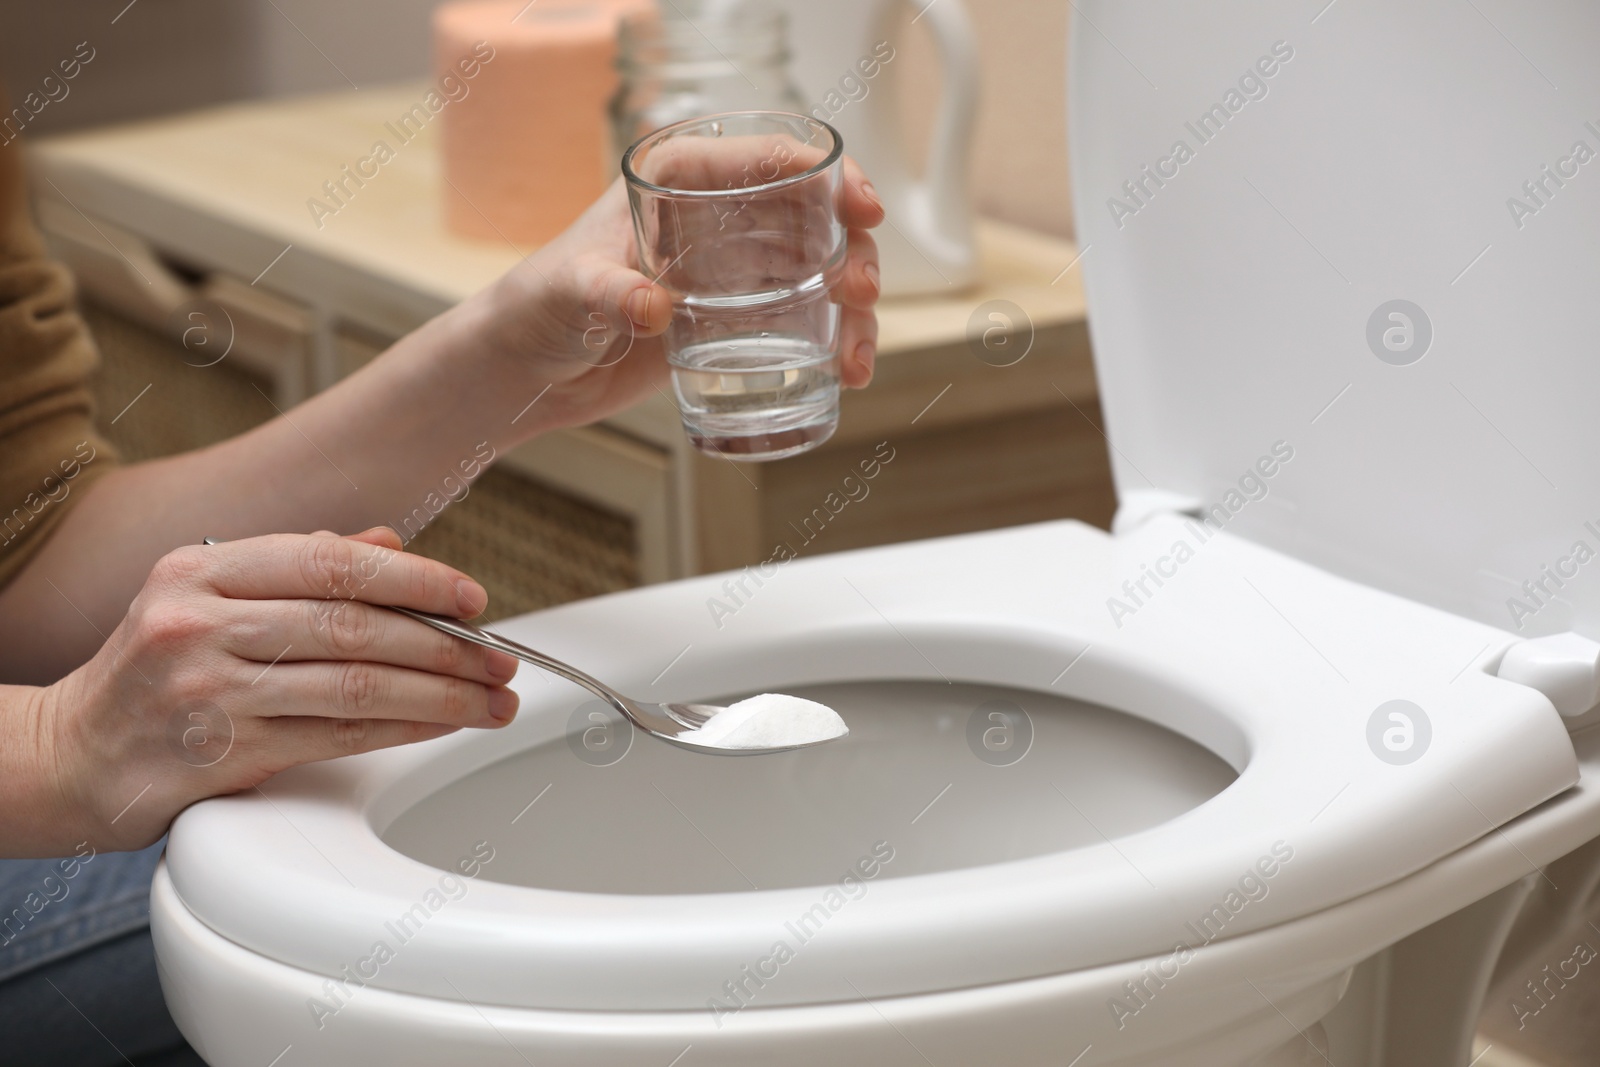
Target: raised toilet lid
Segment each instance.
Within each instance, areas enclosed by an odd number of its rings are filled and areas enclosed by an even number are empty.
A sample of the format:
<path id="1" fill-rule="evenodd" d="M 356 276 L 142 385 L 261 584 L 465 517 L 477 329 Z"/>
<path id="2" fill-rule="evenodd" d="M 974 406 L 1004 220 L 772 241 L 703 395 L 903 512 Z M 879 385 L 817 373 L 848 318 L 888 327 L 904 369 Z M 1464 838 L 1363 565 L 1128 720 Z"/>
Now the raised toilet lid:
<path id="1" fill-rule="evenodd" d="M 866 680 L 910 681 L 951 695 L 917 699 L 946 725 L 906 735 L 939 753 L 910 763 L 882 759 L 884 734 L 871 723 L 827 753 L 658 760 L 647 737 L 610 767 L 583 760 L 563 739 L 590 701 L 582 691 L 529 669 L 518 676 L 524 711 L 510 728 L 291 770 L 252 792 L 195 805 L 176 821 L 167 853 L 177 894 L 198 919 L 244 948 L 331 977 L 355 968 L 371 985 L 477 1003 L 583 1009 L 703 1009 L 748 967 L 778 968 L 757 999 L 766 1006 L 913 993 L 1073 970 L 1255 930 L 1346 901 L 1448 854 L 1572 784 L 1578 772 L 1563 723 L 1542 695 L 1485 673 L 1510 638 L 1493 628 L 1357 585 L 1223 533 L 1207 536 L 1169 516 L 1117 539 L 1076 523 L 1057 523 L 789 562 L 719 629 L 705 603 L 724 594 L 720 575 L 633 591 L 523 617 L 506 631 L 651 699 L 678 699 Z M 991 699 L 971 685 L 1062 695 L 1143 719 L 1011 694 L 1037 717 L 1033 748 L 1012 766 L 994 765 L 964 741 Z M 826 768 L 871 816 L 819 801 L 811 826 L 778 809 L 791 783 L 760 793 L 749 778 L 765 762 L 776 780 Z M 1411 763 L 1382 758 L 1372 738 L 1373 713 L 1393 699 L 1412 702 L 1429 724 Z M 1150 567 L 1172 572 L 1131 616 L 1107 610 Z M 619 795 L 658 799 L 646 810 L 604 804 L 606 775 L 635 778 Z M 773 850 L 793 840 L 795 857 L 766 855 L 751 842 L 770 823 Z M 538 849 L 556 849 L 579 869 L 551 874 Z M 484 783 L 451 800 L 452 783 L 480 772 Z M 855 888 L 843 877 L 856 859 L 874 868 Z M 995 803 L 995 790 L 1015 790 L 1015 811 Z M 791 944 L 792 958 L 773 964 L 778 942 Z"/>
<path id="2" fill-rule="evenodd" d="M 1573 0 L 1519 6 L 1485 17 L 1450 0 L 1302 8 L 1275 3 L 1079 0 L 1069 99 L 1074 204 L 1100 389 L 1119 491 L 1126 500 L 1159 489 L 1198 508 L 1222 507 L 1228 530 L 1345 575 L 1529 637 L 1572 629 L 1600 641 L 1600 374 L 1593 323 L 1600 273 L 1600 63 L 1600 5 Z M 1269 480 L 1251 472 L 1282 441 L 1294 458 Z"/>

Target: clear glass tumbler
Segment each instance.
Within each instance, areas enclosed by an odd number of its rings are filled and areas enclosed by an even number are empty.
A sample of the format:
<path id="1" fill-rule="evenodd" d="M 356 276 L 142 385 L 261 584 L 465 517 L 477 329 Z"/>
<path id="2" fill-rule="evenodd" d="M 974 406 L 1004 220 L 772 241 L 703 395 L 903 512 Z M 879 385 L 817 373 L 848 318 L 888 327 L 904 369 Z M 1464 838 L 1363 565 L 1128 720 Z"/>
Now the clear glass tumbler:
<path id="1" fill-rule="evenodd" d="M 623 155 L 622 167 L 629 191 L 642 271 L 673 294 L 673 317 L 664 339 L 684 425 L 693 446 L 704 452 L 733 460 L 768 461 L 803 452 L 827 440 L 837 426 L 839 410 L 838 348 L 840 309 L 830 293 L 845 263 L 846 235 L 840 217 L 842 139 L 831 126 L 808 116 L 770 111 L 715 115 L 673 124 L 640 139 Z"/>

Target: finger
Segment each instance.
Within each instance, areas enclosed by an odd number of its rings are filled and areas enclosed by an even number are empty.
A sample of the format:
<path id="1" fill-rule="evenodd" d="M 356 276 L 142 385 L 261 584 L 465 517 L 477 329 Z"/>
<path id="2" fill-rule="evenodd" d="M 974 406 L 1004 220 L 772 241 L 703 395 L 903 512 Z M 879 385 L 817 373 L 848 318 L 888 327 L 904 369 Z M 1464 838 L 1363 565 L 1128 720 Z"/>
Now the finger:
<path id="1" fill-rule="evenodd" d="M 647 181 L 674 189 L 706 191 L 747 190 L 805 173 L 826 159 L 829 150 L 786 133 L 713 137 L 681 137 L 657 144 L 643 161 L 632 160 L 638 175 Z"/>
<path id="2" fill-rule="evenodd" d="M 793 177 L 823 161 L 827 155 L 820 146 L 806 144 L 788 136 L 771 137 L 746 136 L 714 138 L 689 138 L 656 148 L 646 164 L 646 179 L 672 187 L 707 191 L 744 190 L 759 184 Z M 847 155 L 842 158 L 843 193 L 841 199 L 841 216 L 847 227 L 872 229 L 885 219 L 881 200 L 859 165 Z"/>
<path id="3" fill-rule="evenodd" d="M 304 716 L 293 716 L 274 719 L 264 724 L 263 737 L 257 744 L 272 754 L 267 758 L 277 769 L 430 740 L 456 732 L 460 728 L 436 723 L 373 719 L 334 719 Z"/>
<path id="4" fill-rule="evenodd" d="M 574 261 L 572 286 L 583 295 L 581 323 L 576 324 L 584 345 L 591 350 L 597 345 L 615 343 L 618 327 L 636 337 L 650 337 L 664 332 L 672 319 L 671 294 L 638 271 L 597 256 L 587 256 Z"/>
<path id="5" fill-rule="evenodd" d="M 404 551 L 404 543 L 399 534 L 389 526 L 377 526 L 357 534 L 347 536 L 349 540 L 355 541 L 389 549 L 393 551 Z"/>
<path id="6" fill-rule="evenodd" d="M 323 661 L 359 661 L 408 668 L 490 685 L 503 685 L 515 676 L 519 663 L 514 657 L 452 636 L 385 608 L 337 599 L 323 600 L 225 601 L 235 618 L 225 630 L 226 650 L 244 659 L 263 664 Z"/>
<path id="7" fill-rule="evenodd" d="M 434 723 L 446 726 L 490 728 L 505 725 L 515 714 L 519 700 L 513 690 L 406 668 L 355 661 L 335 663 L 280 663 L 263 676 L 257 688 L 265 687 L 256 701 L 256 714 L 261 717 L 304 716 L 344 719 L 384 719 Z"/>
<path id="8" fill-rule="evenodd" d="M 869 310 L 863 310 L 846 307 L 841 315 L 840 372 L 842 382 L 846 388 L 863 388 L 871 382 L 875 362 L 878 325 L 875 314 Z"/>
<path id="9" fill-rule="evenodd" d="M 656 336 L 665 331 L 672 318 L 671 296 L 664 287 L 652 283 L 640 273 L 630 270 L 619 270 L 618 274 L 632 276 L 620 279 L 617 286 L 625 292 L 618 302 L 634 327 L 635 336 L 644 337 Z"/>
<path id="10" fill-rule="evenodd" d="M 180 577 L 196 579 L 223 597 L 251 600 L 307 599 L 357 600 L 467 618 L 483 612 L 488 596 L 482 586 L 458 570 L 434 560 L 345 538 L 319 538 L 296 535 L 270 535 L 191 549 L 181 549 L 164 558 L 163 565 Z"/>
<path id="11" fill-rule="evenodd" d="M 872 236 L 863 230 L 852 229 L 847 232 L 847 254 L 844 270 L 833 290 L 834 297 L 845 306 L 864 310 L 872 308 L 879 298 L 881 285 L 876 244 Z"/>
<path id="12" fill-rule="evenodd" d="M 843 169 L 845 189 L 841 208 L 841 216 L 846 226 L 855 229 L 870 229 L 884 222 L 885 214 L 882 203 L 876 191 L 858 164 L 848 156 L 843 158 Z"/>

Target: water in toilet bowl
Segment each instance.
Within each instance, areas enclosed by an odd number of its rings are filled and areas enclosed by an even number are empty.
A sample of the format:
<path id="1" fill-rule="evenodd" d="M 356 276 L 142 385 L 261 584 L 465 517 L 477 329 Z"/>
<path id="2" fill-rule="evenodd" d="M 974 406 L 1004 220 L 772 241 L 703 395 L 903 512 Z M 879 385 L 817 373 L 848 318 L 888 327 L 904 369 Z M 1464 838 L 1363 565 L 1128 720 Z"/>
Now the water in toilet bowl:
<path id="1" fill-rule="evenodd" d="M 1237 777 L 1235 769 L 1196 742 L 1129 714 L 1047 693 L 997 686 L 933 681 L 864 681 L 795 686 L 788 691 L 835 709 L 849 725 L 849 735 L 818 747 L 745 759 L 716 758 L 639 738 L 605 761 L 584 758 L 572 737 L 560 737 L 506 756 L 423 795 L 377 831 L 390 848 L 447 871 L 480 840 L 493 841 L 497 858 L 481 874 L 487 880 L 544 889 L 613 894 L 686 894 L 833 884 L 881 842 L 894 853 L 879 877 L 892 879 L 983 865 L 1101 844 L 1174 819 L 1218 794 Z M 707 694 L 694 697 L 728 705 L 746 694 Z"/>

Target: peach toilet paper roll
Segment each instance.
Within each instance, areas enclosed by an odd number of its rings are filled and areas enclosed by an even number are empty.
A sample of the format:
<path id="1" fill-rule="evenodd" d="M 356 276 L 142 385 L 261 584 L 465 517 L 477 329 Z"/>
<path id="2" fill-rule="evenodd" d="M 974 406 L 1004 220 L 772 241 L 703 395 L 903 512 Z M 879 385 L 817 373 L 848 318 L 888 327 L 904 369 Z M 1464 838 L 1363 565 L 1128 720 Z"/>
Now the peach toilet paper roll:
<path id="1" fill-rule="evenodd" d="M 606 105 L 618 86 L 614 63 L 618 22 L 628 12 L 653 8 L 652 0 L 463 0 L 439 6 L 433 18 L 435 76 L 459 72 L 461 61 L 481 57 L 483 42 L 493 49 L 492 59 L 483 62 L 470 94 L 445 111 L 441 142 L 445 225 L 462 236 L 536 244 L 553 239 L 601 193 L 613 175 Z"/>

